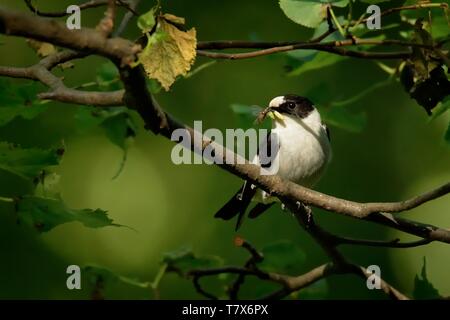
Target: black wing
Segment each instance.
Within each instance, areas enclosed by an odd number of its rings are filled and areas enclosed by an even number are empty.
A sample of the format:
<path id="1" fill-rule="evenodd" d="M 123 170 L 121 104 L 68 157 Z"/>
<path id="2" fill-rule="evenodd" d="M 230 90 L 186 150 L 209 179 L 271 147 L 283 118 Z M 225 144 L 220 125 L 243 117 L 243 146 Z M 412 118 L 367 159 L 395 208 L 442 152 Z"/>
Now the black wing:
<path id="1" fill-rule="evenodd" d="M 260 143 L 258 147 L 257 153 L 261 167 L 266 168 L 270 168 L 274 159 L 277 156 L 280 145 L 272 146 L 274 142 L 274 138 L 276 138 L 275 133 L 273 133 L 270 129 L 267 136 L 265 140 Z M 274 152 L 272 152 L 272 147 L 276 147 L 275 148 Z M 277 142 L 279 145 L 279 142 L 277 138 Z"/>
<path id="2" fill-rule="evenodd" d="M 237 231 L 242 223 L 245 213 L 251 201 L 257 190 L 256 186 L 252 185 L 249 181 L 245 181 L 240 190 L 213 216 L 216 218 L 220 218 L 224 220 L 229 220 L 238 214 L 238 218 L 235 230 Z"/>
<path id="3" fill-rule="evenodd" d="M 322 124 L 322 125 L 325 130 L 329 141 L 331 142 L 331 137 L 329 128 L 324 124 Z"/>
<path id="4" fill-rule="evenodd" d="M 215 214 L 214 218 L 220 218 L 224 220 L 229 220 L 238 214 L 238 217 L 235 230 L 237 231 L 242 224 L 247 209 L 252 199 L 257 191 L 257 187 L 249 181 L 245 181 L 237 193 Z M 266 168 L 270 167 L 277 154 L 279 148 L 276 148 L 275 152 L 272 152 L 272 137 L 273 135 L 270 130 L 265 140 L 258 146 L 257 154 L 260 158 L 259 161 L 262 167 Z M 254 218 L 270 207 L 270 205 L 264 205 L 258 206 L 258 204 L 251 210 L 250 214 L 251 218 Z"/>

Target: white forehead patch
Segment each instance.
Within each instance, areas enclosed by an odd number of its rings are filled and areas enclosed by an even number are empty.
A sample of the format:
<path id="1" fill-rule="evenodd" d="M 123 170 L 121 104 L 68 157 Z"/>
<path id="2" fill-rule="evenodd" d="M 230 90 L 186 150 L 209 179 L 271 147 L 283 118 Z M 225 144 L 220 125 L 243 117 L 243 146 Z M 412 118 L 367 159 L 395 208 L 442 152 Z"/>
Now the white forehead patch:
<path id="1" fill-rule="evenodd" d="M 279 96 L 274 98 L 270 101 L 269 106 L 269 107 L 273 107 L 274 108 L 278 107 L 283 103 L 285 102 L 284 96 Z"/>

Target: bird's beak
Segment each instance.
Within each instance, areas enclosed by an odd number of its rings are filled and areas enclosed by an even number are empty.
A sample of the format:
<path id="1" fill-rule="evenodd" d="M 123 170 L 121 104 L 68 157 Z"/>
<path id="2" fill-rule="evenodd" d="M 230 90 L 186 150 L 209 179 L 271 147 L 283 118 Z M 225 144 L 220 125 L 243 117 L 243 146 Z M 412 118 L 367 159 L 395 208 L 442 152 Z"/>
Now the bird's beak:
<path id="1" fill-rule="evenodd" d="M 277 120 L 284 121 L 284 116 L 280 113 L 274 108 L 272 107 L 268 107 L 267 110 L 268 110 L 267 115 L 274 120 Z"/>
<path id="2" fill-rule="evenodd" d="M 256 123 L 260 123 L 268 116 L 272 119 L 276 121 L 277 120 L 281 122 L 284 122 L 284 117 L 282 114 L 275 110 L 275 109 L 276 108 L 268 106 L 270 107 L 267 107 L 258 114 L 256 121 Z"/>

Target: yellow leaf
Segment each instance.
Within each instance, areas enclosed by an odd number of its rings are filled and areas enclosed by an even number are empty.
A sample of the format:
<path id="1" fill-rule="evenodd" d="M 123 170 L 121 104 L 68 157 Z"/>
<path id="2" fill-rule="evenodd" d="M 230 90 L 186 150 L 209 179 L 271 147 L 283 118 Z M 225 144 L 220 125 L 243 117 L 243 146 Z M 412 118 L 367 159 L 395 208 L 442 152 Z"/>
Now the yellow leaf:
<path id="1" fill-rule="evenodd" d="M 35 50 L 39 57 L 45 57 L 49 55 L 57 52 L 57 50 L 52 44 L 31 39 L 27 40 L 29 46 L 33 49 Z"/>
<path id="2" fill-rule="evenodd" d="M 165 14 L 164 13 L 163 18 L 168 21 L 176 24 L 183 25 L 185 24 L 185 18 L 181 17 L 178 17 L 174 15 L 170 14 Z"/>
<path id="3" fill-rule="evenodd" d="M 146 47 L 139 56 L 139 60 L 143 65 L 148 77 L 158 80 L 167 92 L 178 76 L 183 76 L 187 74 L 195 60 L 197 40 L 196 39 L 196 32 L 195 27 L 185 32 L 179 29 L 168 21 L 179 24 L 184 23 L 184 19 L 168 14 L 158 17 L 158 26 L 156 31 L 148 38 L 148 42 Z"/>

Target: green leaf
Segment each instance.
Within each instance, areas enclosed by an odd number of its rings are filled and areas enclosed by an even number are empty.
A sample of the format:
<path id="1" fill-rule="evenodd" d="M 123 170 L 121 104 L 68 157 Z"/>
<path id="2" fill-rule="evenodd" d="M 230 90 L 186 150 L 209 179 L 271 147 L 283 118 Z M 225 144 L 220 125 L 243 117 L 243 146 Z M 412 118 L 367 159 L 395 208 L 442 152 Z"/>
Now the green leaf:
<path id="1" fill-rule="evenodd" d="M 100 108 L 80 106 L 77 110 L 75 117 L 78 129 L 82 132 L 92 129 L 100 125 L 104 130 L 110 141 L 124 150 L 126 150 L 126 139 L 136 135 L 137 127 L 132 119 L 128 109 L 125 107 Z"/>
<path id="2" fill-rule="evenodd" d="M 115 223 L 107 216 L 106 211 L 99 209 L 94 210 L 88 209 L 74 209 L 68 208 L 60 198 L 49 198 L 34 196 L 24 196 L 16 201 L 16 209 L 19 222 L 22 222 L 34 227 L 40 232 L 46 232 L 62 224 L 75 221 L 81 222 L 85 226 L 91 228 L 98 228 L 108 226 L 121 226 Z"/>
<path id="3" fill-rule="evenodd" d="M 329 66 L 333 65 L 345 59 L 345 57 L 324 52 L 319 52 L 313 59 L 303 64 L 289 73 L 288 76 L 300 76 L 306 72 L 315 70 L 323 68 Z"/>
<path id="4" fill-rule="evenodd" d="M 34 196 L 46 198 L 54 198 L 58 199 L 60 192 L 60 187 L 59 183 L 60 179 L 60 175 L 55 173 L 44 170 L 42 174 L 39 175 L 38 180 L 36 184 L 34 192 Z"/>
<path id="5" fill-rule="evenodd" d="M 423 266 L 421 272 L 421 278 L 417 275 L 416 275 L 414 283 L 414 288 L 413 295 L 414 299 L 437 299 L 441 298 L 441 297 L 437 289 L 436 290 L 432 284 L 431 284 L 427 278 L 426 269 L 426 259 L 424 256 L 423 262 Z"/>
<path id="6" fill-rule="evenodd" d="M 450 96 L 448 96 L 443 100 L 433 109 L 432 114 L 430 118 L 430 120 L 434 120 L 435 119 L 449 110 L 450 110 Z"/>
<path id="7" fill-rule="evenodd" d="M 187 274 L 190 270 L 197 269 L 204 269 L 218 267 L 223 265 L 223 259 L 217 256 L 199 256 L 195 255 L 189 247 L 183 247 L 175 251 L 169 252 L 163 254 L 163 263 L 167 263 L 167 271 L 172 271 L 177 273 L 183 276 Z"/>
<path id="8" fill-rule="evenodd" d="M 103 64 L 98 68 L 97 73 L 96 83 L 98 88 L 102 91 L 112 91 L 121 89 L 120 78 L 119 73 L 115 65 L 111 61 Z"/>
<path id="9" fill-rule="evenodd" d="M 450 123 L 449 121 L 449 125 L 445 133 L 444 138 L 448 145 L 449 144 L 450 146 Z"/>
<path id="10" fill-rule="evenodd" d="M 432 21 L 432 36 L 435 38 L 443 38 L 448 36 L 449 34 L 449 24 L 445 16 L 441 15 L 442 16 L 433 16 Z"/>
<path id="11" fill-rule="evenodd" d="M 288 18 L 297 23 L 305 27 L 314 28 L 320 25 L 320 24 L 326 17 L 326 8 L 328 4 L 338 7 L 344 7 L 348 5 L 348 0 L 339 1 L 333 0 L 328 1 L 324 0 L 280 0 L 279 3 L 280 7 Z"/>
<path id="12" fill-rule="evenodd" d="M 62 149 L 52 149 L 46 150 L 35 148 L 22 148 L 16 145 L 2 142 L 0 144 L 0 169 L 13 173 L 25 179 L 32 179 L 41 174 L 46 167 L 59 164 L 62 155 L 64 150 Z"/>
<path id="13" fill-rule="evenodd" d="M 313 28 L 317 27 L 322 21 L 326 17 L 324 12 L 325 8 L 324 8 L 323 4 L 319 3 L 304 1 L 296 0 L 280 0 L 279 4 L 281 8 L 287 17 L 296 23 L 297 23 L 306 27 Z"/>
<path id="14" fill-rule="evenodd" d="M 137 132 L 137 126 L 130 115 L 129 111 L 126 107 L 100 108 L 80 106 L 77 110 L 75 117 L 78 130 L 82 132 L 92 129 L 96 127 L 101 127 L 110 141 L 124 151 L 123 158 L 118 171 L 114 176 L 113 179 L 119 175 L 124 167 L 126 161 L 130 138 L 135 137 Z"/>
<path id="15" fill-rule="evenodd" d="M 149 91 L 153 94 L 159 94 L 162 88 L 161 84 L 155 79 L 147 78 L 147 87 Z"/>
<path id="16" fill-rule="evenodd" d="M 117 282 L 121 282 L 125 284 L 141 288 L 148 288 L 151 283 L 140 281 L 136 279 L 123 276 L 117 274 L 106 268 L 91 264 L 83 267 L 83 271 L 88 273 L 88 278 L 92 284 L 96 284 L 99 279 L 104 283 L 102 284 Z"/>
<path id="17" fill-rule="evenodd" d="M 149 289 L 151 283 L 138 280 L 138 279 L 127 277 L 117 274 L 110 270 L 106 268 L 94 264 L 90 264 L 83 267 L 82 273 L 88 280 L 89 283 L 99 289 L 104 289 L 108 286 L 118 284 L 123 284 L 129 286 L 145 289 Z"/>
<path id="18" fill-rule="evenodd" d="M 31 83 L 26 85 L 17 85 L 8 80 L 0 79 L 0 126 L 6 125 L 17 117 L 21 117 L 26 120 L 30 120 L 46 110 L 47 106 L 41 103 L 36 96 L 39 91 L 39 85 L 35 83 Z"/>
<path id="19" fill-rule="evenodd" d="M 107 136 L 112 143 L 120 147 L 121 149 L 126 150 L 127 146 L 126 145 L 126 138 L 135 136 L 135 129 L 134 125 L 131 121 L 127 114 L 122 114 L 115 117 L 108 118 L 102 123 L 102 127 L 103 127 Z M 128 132 L 129 129 L 132 132 Z"/>
<path id="20" fill-rule="evenodd" d="M 139 16 L 137 21 L 137 25 L 142 31 L 144 33 L 150 32 L 152 30 L 156 23 L 155 15 L 156 7 L 155 7 L 150 10 L 144 14 Z"/>
<path id="21" fill-rule="evenodd" d="M 296 245 L 289 241 L 286 240 L 283 240 L 270 244 L 266 246 L 262 249 L 262 253 L 264 258 L 262 262 L 258 263 L 258 266 L 262 269 L 269 272 L 288 272 L 299 267 L 304 263 L 305 259 L 305 255 L 303 251 Z"/>
<path id="22" fill-rule="evenodd" d="M 319 26 L 315 29 L 312 38 L 316 38 L 322 35 L 327 31 L 329 30 L 329 26 L 327 21 L 322 21 Z M 333 32 L 333 33 L 329 35 L 325 38 L 321 41 L 324 41 L 343 40 L 342 36 L 337 32 Z M 338 17 L 339 22 L 343 25 L 345 24 L 346 20 L 342 17 Z"/>
<path id="23" fill-rule="evenodd" d="M 367 123 L 367 117 L 365 112 L 351 113 L 347 108 L 343 107 L 333 107 L 329 108 L 324 108 L 320 109 L 321 116 L 325 123 L 329 124 L 338 128 L 346 130 L 351 132 L 358 133 L 362 131 L 365 127 Z"/>

